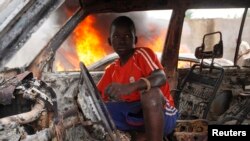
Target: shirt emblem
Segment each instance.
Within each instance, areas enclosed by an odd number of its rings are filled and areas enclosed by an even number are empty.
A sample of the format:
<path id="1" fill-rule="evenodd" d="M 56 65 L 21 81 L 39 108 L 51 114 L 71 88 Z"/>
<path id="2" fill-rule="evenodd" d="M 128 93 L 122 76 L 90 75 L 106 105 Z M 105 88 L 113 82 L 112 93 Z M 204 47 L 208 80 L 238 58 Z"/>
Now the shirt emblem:
<path id="1" fill-rule="evenodd" d="M 131 83 L 135 82 L 135 79 L 132 75 L 129 79 L 130 84 Z"/>

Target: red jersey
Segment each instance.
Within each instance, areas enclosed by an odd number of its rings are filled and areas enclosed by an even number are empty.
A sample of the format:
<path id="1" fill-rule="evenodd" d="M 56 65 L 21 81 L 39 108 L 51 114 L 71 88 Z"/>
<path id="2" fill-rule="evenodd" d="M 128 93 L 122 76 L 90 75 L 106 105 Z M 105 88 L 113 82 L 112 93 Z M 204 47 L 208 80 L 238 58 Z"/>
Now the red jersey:
<path id="1" fill-rule="evenodd" d="M 142 77 L 146 77 L 150 75 L 154 70 L 162 69 L 163 71 L 163 67 L 159 61 L 156 55 L 151 49 L 142 47 L 136 47 L 135 50 L 134 54 L 129 59 L 122 67 L 120 64 L 120 60 L 118 59 L 113 62 L 106 70 L 104 74 L 101 79 L 97 85 L 98 90 L 101 92 L 102 97 L 104 100 L 108 100 L 108 97 L 104 95 L 104 92 L 106 88 L 109 84 L 113 82 L 117 83 L 124 84 L 132 83 L 138 80 Z M 120 98 L 125 101 L 130 102 L 135 101 L 139 101 L 140 99 L 140 95 L 139 91 L 136 91 L 132 93 L 127 95 L 122 95 Z M 167 82 L 165 85 L 161 86 L 161 90 L 164 95 L 172 106 L 174 105 L 173 100 L 170 94 L 169 88 L 169 84 Z"/>

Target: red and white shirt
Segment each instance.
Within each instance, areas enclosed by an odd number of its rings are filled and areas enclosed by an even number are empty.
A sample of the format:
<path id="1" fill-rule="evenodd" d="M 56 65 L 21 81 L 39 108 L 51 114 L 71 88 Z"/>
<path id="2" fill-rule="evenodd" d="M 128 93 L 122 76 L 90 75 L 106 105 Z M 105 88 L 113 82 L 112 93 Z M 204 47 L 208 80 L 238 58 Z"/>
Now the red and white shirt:
<path id="1" fill-rule="evenodd" d="M 142 47 L 137 47 L 132 57 L 122 66 L 120 64 L 120 59 L 115 60 L 106 70 L 103 76 L 97 85 L 98 90 L 101 92 L 102 97 L 104 100 L 108 100 L 108 98 L 104 93 L 105 89 L 109 84 L 114 82 L 116 83 L 125 84 L 132 83 L 138 80 L 142 77 L 146 77 L 150 75 L 153 71 L 160 69 L 164 70 L 163 69 L 163 67 L 159 61 L 156 55 L 151 49 Z M 140 99 L 140 95 L 139 90 L 128 95 L 125 95 L 121 96 L 121 99 L 128 102 L 137 101 L 141 100 Z M 174 105 L 173 100 L 170 94 L 169 88 L 169 84 L 167 83 L 161 87 L 161 91 L 172 106 Z"/>

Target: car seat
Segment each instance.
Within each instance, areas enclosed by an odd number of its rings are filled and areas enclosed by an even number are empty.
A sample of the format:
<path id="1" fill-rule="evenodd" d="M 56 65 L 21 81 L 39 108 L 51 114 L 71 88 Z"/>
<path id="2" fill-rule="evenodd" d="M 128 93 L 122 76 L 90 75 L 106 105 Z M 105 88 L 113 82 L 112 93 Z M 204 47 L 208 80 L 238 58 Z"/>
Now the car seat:
<path id="1" fill-rule="evenodd" d="M 178 140 L 206 140 L 207 134 L 208 121 L 206 120 L 211 104 L 214 99 L 222 81 L 224 74 L 224 69 L 220 67 L 214 66 L 213 63 L 214 58 L 221 58 L 223 54 L 223 47 L 222 38 L 221 32 L 215 32 L 204 35 L 202 44 L 200 47 L 196 48 L 195 55 L 198 59 L 201 59 L 201 63 L 193 65 L 188 73 L 183 80 L 175 97 L 176 107 L 178 108 L 180 115 L 179 119 L 177 120 L 177 124 L 175 130 L 174 137 Z M 220 34 L 220 39 L 219 43 L 215 44 L 212 51 L 205 51 L 206 46 L 204 42 L 206 37 L 215 34 Z M 213 62 L 209 65 L 203 63 L 203 59 L 208 59 L 206 58 L 211 58 Z"/>

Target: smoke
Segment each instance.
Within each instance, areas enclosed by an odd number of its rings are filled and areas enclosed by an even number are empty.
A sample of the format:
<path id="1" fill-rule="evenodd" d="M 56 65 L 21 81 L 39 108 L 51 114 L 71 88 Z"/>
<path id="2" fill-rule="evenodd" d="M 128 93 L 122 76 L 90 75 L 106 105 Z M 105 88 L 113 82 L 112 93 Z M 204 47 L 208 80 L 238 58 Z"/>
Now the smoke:
<path id="1" fill-rule="evenodd" d="M 89 15 L 94 17 L 95 21 L 93 25 L 99 35 L 101 35 L 100 41 L 102 44 L 100 48 L 103 48 L 107 54 L 113 53 L 113 49 L 109 46 L 107 39 L 109 36 L 109 28 L 112 21 L 117 17 L 123 15 L 130 17 L 134 21 L 136 28 L 138 40 L 137 46 L 144 46 L 153 47 L 157 46 L 163 49 L 163 45 L 166 33 L 166 25 L 168 22 L 162 20 L 149 18 L 147 12 L 140 11 L 138 12 L 114 13 L 105 13 L 101 14 Z M 63 25 L 73 14 L 79 6 L 79 0 L 66 0 L 64 4 L 61 6 L 46 19 L 44 19 L 44 23 L 33 33 L 31 37 L 23 46 L 11 60 L 7 63 L 6 67 L 10 68 L 17 67 L 21 67 L 29 65 L 31 62 L 41 50 L 43 48 L 48 44 L 53 37 L 60 29 Z M 65 40 L 56 53 L 56 58 L 55 62 L 60 61 L 58 62 L 63 62 L 63 68 L 66 68 L 66 70 L 73 70 L 80 64 L 75 64 L 75 62 L 79 62 L 79 58 L 77 58 L 76 46 L 73 39 L 74 33 L 73 31 L 72 34 Z M 154 45 L 159 42 L 159 38 L 162 43 L 158 45 Z"/>
<path id="2" fill-rule="evenodd" d="M 138 11 L 136 12 L 116 13 L 112 13 L 100 14 L 94 15 L 96 19 L 95 28 L 99 31 L 103 38 L 102 42 L 103 42 L 105 48 L 109 53 L 112 52 L 111 48 L 108 44 L 107 39 L 109 36 L 109 30 L 111 23 L 116 17 L 121 16 L 127 16 L 131 18 L 134 21 L 136 29 L 136 34 L 138 38 L 138 42 L 137 42 L 136 46 L 141 47 L 147 47 L 151 48 L 156 51 L 162 51 L 165 38 L 167 33 L 167 29 L 169 21 L 165 19 L 162 19 L 151 16 L 149 16 L 148 11 Z"/>
<path id="3" fill-rule="evenodd" d="M 116 17 L 121 16 L 127 16 L 131 18 L 134 21 L 136 29 L 138 40 L 138 42 L 136 46 L 144 46 L 153 45 L 157 41 L 155 40 L 160 40 L 163 44 L 165 39 L 167 30 L 168 24 L 169 21 L 165 19 L 161 19 L 157 18 L 149 17 L 148 12 L 143 11 L 139 11 L 137 12 L 115 13 L 107 13 L 94 15 L 96 19 L 95 27 L 100 33 L 104 37 L 103 42 L 106 49 L 110 51 L 110 47 L 106 47 L 110 45 L 108 45 L 107 39 L 109 36 L 109 28 L 111 24 L 111 23 Z"/>
<path id="4" fill-rule="evenodd" d="M 41 19 L 42 21 L 40 22 L 41 26 L 39 26 L 35 27 L 34 31 L 30 38 L 28 40 L 23 46 L 9 61 L 6 65 L 5 67 L 9 68 L 22 67 L 29 65 L 31 62 L 38 54 L 50 41 L 53 37 L 60 29 L 68 19 L 70 16 L 68 15 L 64 12 L 66 7 L 65 3 L 60 6 L 60 7 L 50 14 L 47 18 L 43 19 Z"/>
<path id="5" fill-rule="evenodd" d="M 108 39 L 110 30 L 110 26 L 112 22 L 116 17 L 121 16 L 127 16 L 131 18 L 135 23 L 138 40 L 136 46 L 141 47 L 148 47 L 156 51 L 162 51 L 163 49 L 165 39 L 168 25 L 169 21 L 165 19 L 152 17 L 152 13 L 150 17 L 147 11 L 136 11 L 138 12 L 115 13 L 103 13 L 88 15 L 92 17 L 86 17 L 82 22 L 84 23 L 79 23 L 78 25 L 72 33 L 70 37 L 64 42 L 57 52 L 55 60 L 56 64 L 53 69 L 60 70 L 79 70 L 78 62 L 81 60 L 85 62 L 89 62 L 86 60 L 93 60 L 93 57 L 97 57 L 97 51 L 100 53 L 100 51 L 105 51 L 104 55 L 105 54 L 110 54 L 114 52 L 112 48 L 108 43 Z M 88 40 L 92 33 L 87 34 L 86 36 L 83 32 L 89 31 L 89 25 L 87 21 L 91 19 L 91 29 L 94 29 L 94 33 L 98 34 L 98 42 L 102 43 L 97 45 L 98 47 L 94 46 L 90 47 L 80 45 L 85 48 L 80 49 L 84 51 L 86 54 L 77 52 L 77 47 L 75 39 L 78 39 L 78 45 L 79 43 L 79 39 L 85 42 L 85 39 Z M 79 36 L 81 34 L 87 38 Z M 91 53 L 92 57 L 87 54 Z M 84 57 L 84 60 L 80 59 Z M 85 51 L 90 50 L 92 51 Z"/>

